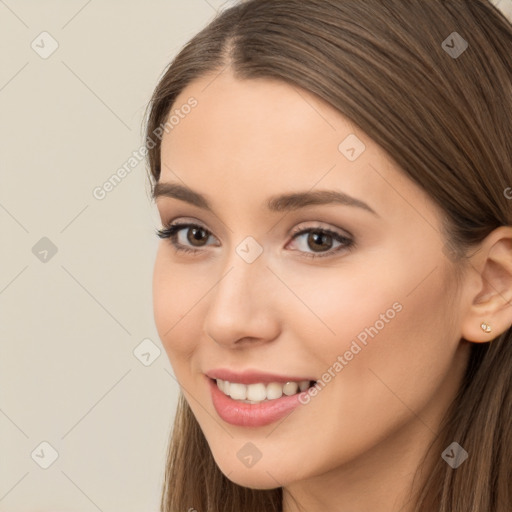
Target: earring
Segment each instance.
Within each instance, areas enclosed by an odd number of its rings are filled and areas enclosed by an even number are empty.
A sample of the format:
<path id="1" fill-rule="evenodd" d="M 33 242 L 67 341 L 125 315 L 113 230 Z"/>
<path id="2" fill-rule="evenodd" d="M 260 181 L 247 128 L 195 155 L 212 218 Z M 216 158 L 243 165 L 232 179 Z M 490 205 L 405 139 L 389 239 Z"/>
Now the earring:
<path id="1" fill-rule="evenodd" d="M 480 327 L 481 327 L 482 330 L 487 333 L 490 333 L 492 329 L 490 325 L 488 323 L 484 322 L 482 322 Z"/>

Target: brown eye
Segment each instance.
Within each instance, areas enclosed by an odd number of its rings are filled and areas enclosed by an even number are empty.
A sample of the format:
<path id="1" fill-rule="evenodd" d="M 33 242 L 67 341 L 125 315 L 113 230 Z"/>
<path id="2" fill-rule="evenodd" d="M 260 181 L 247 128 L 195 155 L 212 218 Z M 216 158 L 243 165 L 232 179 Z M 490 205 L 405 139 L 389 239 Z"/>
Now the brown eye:
<path id="1" fill-rule="evenodd" d="M 333 238 L 330 234 L 320 231 L 311 231 L 307 238 L 307 243 L 310 248 L 315 251 L 329 250 L 331 247 L 333 242 Z"/>
<path id="2" fill-rule="evenodd" d="M 317 227 L 302 229 L 293 236 L 293 240 L 299 247 L 299 251 L 304 256 L 313 258 L 318 257 L 330 256 L 343 250 L 352 248 L 355 244 L 353 240 L 339 233 L 329 229 Z M 337 244 L 335 247 L 333 244 Z"/>
<path id="3" fill-rule="evenodd" d="M 188 223 L 174 223 L 157 231 L 157 236 L 163 239 L 169 239 L 171 244 L 177 252 L 190 253 L 196 253 L 203 252 L 200 250 L 210 244 L 201 242 L 207 242 L 211 235 L 211 233 L 200 225 Z"/>
<path id="4" fill-rule="evenodd" d="M 202 247 L 201 240 L 208 240 L 209 234 L 205 229 L 197 227 L 191 227 L 186 230 L 187 232 L 187 239 L 192 245 Z"/>

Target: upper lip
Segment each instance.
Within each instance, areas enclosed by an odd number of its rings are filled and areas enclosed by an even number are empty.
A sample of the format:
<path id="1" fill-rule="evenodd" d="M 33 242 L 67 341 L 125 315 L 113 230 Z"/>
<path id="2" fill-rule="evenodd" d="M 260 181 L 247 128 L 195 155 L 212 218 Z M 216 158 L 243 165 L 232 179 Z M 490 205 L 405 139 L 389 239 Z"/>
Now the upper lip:
<path id="1" fill-rule="evenodd" d="M 204 373 L 211 379 L 219 379 L 231 382 L 239 383 L 248 385 L 258 383 L 265 383 L 265 384 L 273 382 L 284 383 L 291 381 L 299 382 L 304 380 L 309 381 L 315 381 L 315 378 L 300 376 L 287 376 L 280 374 L 268 373 L 250 369 L 240 372 L 236 372 L 229 369 L 220 368 L 210 370 Z"/>

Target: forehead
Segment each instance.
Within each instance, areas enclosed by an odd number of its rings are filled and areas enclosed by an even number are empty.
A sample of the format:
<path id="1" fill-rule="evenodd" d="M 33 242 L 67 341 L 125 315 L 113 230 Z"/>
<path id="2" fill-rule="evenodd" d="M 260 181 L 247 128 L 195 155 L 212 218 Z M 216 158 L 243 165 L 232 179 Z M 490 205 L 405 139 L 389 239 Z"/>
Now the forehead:
<path id="1" fill-rule="evenodd" d="M 231 159 L 250 156 L 258 162 L 286 151 L 288 159 L 295 157 L 299 159 L 312 146 L 322 146 L 323 152 L 318 151 L 308 162 L 313 163 L 321 161 L 323 156 L 338 156 L 337 147 L 345 132 L 349 133 L 354 130 L 343 117 L 319 98 L 306 91 L 280 81 L 267 79 L 238 80 L 226 71 L 221 74 L 201 78 L 185 88 L 176 100 L 173 110 L 178 109 L 192 97 L 196 99 L 198 105 L 164 136 L 162 147 L 164 157 L 168 149 L 173 155 L 194 148 L 199 157 L 206 153 L 215 160 L 222 154 Z M 324 155 L 328 147 L 330 155 Z"/>
<path id="2" fill-rule="evenodd" d="M 236 194 L 240 201 L 255 198 L 261 203 L 269 195 L 296 189 L 336 188 L 374 203 L 377 210 L 383 211 L 393 207 L 393 202 L 401 199 L 396 190 L 409 195 L 412 184 L 383 150 L 338 111 L 317 96 L 297 87 L 273 79 L 238 80 L 227 71 L 219 75 L 213 74 L 192 82 L 177 98 L 170 114 L 178 115 L 173 121 L 180 120 L 163 136 L 161 150 L 162 169 L 160 181 L 184 181 L 188 186 L 225 198 Z M 361 153 L 355 160 L 349 160 L 346 153 L 346 140 Z M 192 98 L 197 102 L 195 108 L 179 110 Z"/>

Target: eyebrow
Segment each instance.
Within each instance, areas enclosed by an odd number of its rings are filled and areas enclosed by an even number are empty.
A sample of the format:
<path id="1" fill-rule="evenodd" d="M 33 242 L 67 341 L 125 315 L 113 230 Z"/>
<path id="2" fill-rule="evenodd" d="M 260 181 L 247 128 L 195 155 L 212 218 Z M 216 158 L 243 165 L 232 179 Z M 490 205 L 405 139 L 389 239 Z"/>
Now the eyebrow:
<path id="1" fill-rule="evenodd" d="M 282 212 L 295 210 L 312 205 L 319 205 L 338 204 L 360 208 L 368 211 L 378 217 L 379 216 L 368 204 L 341 191 L 327 190 L 319 190 L 315 191 L 296 192 L 274 196 L 270 197 L 267 201 L 266 205 L 269 210 L 275 212 Z M 213 213 L 213 209 L 206 197 L 184 185 L 176 183 L 160 182 L 155 185 L 152 192 L 153 199 L 160 197 L 166 197 L 181 200 L 198 207 Z"/>

